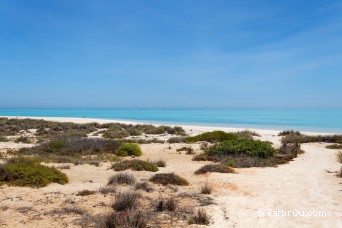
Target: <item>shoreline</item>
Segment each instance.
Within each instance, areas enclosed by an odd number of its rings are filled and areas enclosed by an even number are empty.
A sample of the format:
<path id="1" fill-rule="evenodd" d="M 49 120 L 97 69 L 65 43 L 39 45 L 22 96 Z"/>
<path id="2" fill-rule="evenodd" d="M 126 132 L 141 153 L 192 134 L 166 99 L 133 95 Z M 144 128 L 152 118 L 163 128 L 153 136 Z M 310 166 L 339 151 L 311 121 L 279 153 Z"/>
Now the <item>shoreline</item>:
<path id="1" fill-rule="evenodd" d="M 274 135 L 278 135 L 279 132 L 286 130 L 293 130 L 284 128 L 280 130 L 272 129 L 261 128 L 245 127 L 209 126 L 205 125 L 193 125 L 169 123 L 158 123 L 146 121 L 125 120 L 111 119 L 92 118 L 74 117 L 46 117 L 24 116 L 0 116 L 0 118 L 19 119 L 33 119 L 50 121 L 63 122 L 70 122 L 80 124 L 95 122 L 100 124 L 109 123 L 135 124 L 149 124 L 157 126 L 165 125 L 170 126 L 180 126 L 185 130 L 189 132 L 200 133 L 208 131 L 221 130 L 229 132 L 234 132 L 246 130 L 254 131 L 261 134 Z M 307 131 L 303 130 L 302 133 L 309 135 L 325 135 L 340 134 L 338 133 L 329 132 L 311 131 Z"/>

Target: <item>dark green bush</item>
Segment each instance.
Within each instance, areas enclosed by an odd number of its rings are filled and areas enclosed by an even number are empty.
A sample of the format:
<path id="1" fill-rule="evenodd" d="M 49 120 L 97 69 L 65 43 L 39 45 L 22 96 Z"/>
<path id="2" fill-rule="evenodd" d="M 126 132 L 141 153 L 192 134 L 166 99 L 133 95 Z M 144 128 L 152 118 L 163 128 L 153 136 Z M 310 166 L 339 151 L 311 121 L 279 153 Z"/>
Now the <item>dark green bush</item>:
<path id="1" fill-rule="evenodd" d="M 39 187 L 43 187 L 51 183 L 55 183 L 64 184 L 68 183 L 68 179 L 65 174 L 56 169 L 41 165 L 40 164 L 29 159 L 25 160 L 24 158 L 19 160 L 11 160 L 11 162 L 5 164 L 0 166 L 0 184 L 6 184 L 12 186 L 22 186 Z"/>
<path id="2" fill-rule="evenodd" d="M 189 185 L 188 181 L 181 177 L 173 173 L 158 173 L 160 174 L 156 174 L 148 180 L 154 183 L 165 185 L 169 185 L 167 184 L 174 185 L 179 185 L 184 186 Z"/>
<path id="3" fill-rule="evenodd" d="M 139 145 L 134 143 L 125 143 L 121 145 L 118 150 L 117 153 L 118 156 L 130 156 L 135 155 L 133 156 L 138 156 L 142 155 L 142 152 Z"/>
<path id="4" fill-rule="evenodd" d="M 209 155 L 217 155 L 238 154 L 244 154 L 261 158 L 266 158 L 272 156 L 273 156 L 276 151 L 271 145 L 269 142 L 257 141 L 252 140 L 238 139 L 239 140 L 235 140 L 225 141 L 213 146 L 208 148 L 209 149 L 205 152 Z"/>
<path id="5" fill-rule="evenodd" d="M 213 143 L 216 142 L 220 142 L 230 140 L 236 140 L 237 138 L 237 136 L 235 134 L 231 133 L 227 133 L 223 131 L 214 131 L 212 132 L 207 132 L 200 134 L 196 136 L 188 137 L 187 136 L 186 141 L 191 143 L 193 142 L 204 141 Z"/>
<path id="6" fill-rule="evenodd" d="M 137 171 L 147 171 L 156 172 L 159 170 L 156 164 L 149 162 L 136 159 L 132 159 L 134 160 L 127 160 L 116 163 L 112 165 L 112 168 L 116 171 L 123 171 L 129 169 Z"/>

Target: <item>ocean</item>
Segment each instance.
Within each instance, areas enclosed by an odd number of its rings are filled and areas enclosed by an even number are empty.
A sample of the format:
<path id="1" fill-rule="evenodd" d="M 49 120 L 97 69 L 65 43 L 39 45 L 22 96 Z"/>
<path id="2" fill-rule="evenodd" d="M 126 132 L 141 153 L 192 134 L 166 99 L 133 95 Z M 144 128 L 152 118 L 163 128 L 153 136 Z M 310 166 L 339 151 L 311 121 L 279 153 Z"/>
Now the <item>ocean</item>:
<path id="1" fill-rule="evenodd" d="M 173 124 L 211 126 L 234 127 L 282 130 L 296 130 L 338 133 L 342 133 L 342 109 L 100 109 L 9 109 L 0 109 L 0 116 L 21 116 L 44 117 L 80 117 L 104 119 L 108 119 L 127 120 L 151 123 Z"/>

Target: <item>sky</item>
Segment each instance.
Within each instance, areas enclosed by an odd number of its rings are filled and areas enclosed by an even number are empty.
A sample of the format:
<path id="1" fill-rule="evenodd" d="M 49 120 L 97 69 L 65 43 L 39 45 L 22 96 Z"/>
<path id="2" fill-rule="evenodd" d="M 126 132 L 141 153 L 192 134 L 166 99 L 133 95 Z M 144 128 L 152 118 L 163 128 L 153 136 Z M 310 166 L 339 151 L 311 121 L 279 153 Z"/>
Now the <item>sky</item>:
<path id="1" fill-rule="evenodd" d="M 342 1 L 338 0 L 207 0 L 129 0 L 125 1 L 107 0 L 58 0 L 53 1 L 31 0 L 0 0 L 0 108 L 342 108 Z"/>

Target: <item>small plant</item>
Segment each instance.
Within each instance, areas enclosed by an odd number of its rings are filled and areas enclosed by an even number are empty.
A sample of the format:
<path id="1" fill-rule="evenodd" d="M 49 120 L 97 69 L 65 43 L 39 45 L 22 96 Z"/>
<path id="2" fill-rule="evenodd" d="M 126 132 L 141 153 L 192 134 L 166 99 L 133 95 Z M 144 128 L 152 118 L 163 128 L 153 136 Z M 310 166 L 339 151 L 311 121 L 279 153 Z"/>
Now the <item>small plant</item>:
<path id="1" fill-rule="evenodd" d="M 171 211 L 175 211 L 177 206 L 177 204 L 174 198 L 172 197 L 167 199 L 166 200 L 164 204 L 166 210 Z"/>
<path id="2" fill-rule="evenodd" d="M 212 188 L 208 183 L 207 181 L 201 188 L 200 191 L 201 194 L 211 194 L 212 190 Z"/>
<path id="3" fill-rule="evenodd" d="M 118 150 L 117 153 L 118 156 L 138 156 L 142 155 L 142 153 L 141 149 L 139 145 L 134 143 L 125 143 L 121 145 Z"/>
<path id="4" fill-rule="evenodd" d="M 189 185 L 188 181 L 181 177 L 173 173 L 158 173 L 160 174 L 156 174 L 148 180 L 154 183 L 165 185 L 169 185 L 167 184 L 174 185 L 178 185 L 185 186 Z"/>
<path id="5" fill-rule="evenodd" d="M 122 211 L 134 209 L 137 207 L 138 203 L 138 199 L 140 196 L 140 194 L 129 192 L 125 192 L 123 193 L 118 193 L 115 198 L 115 202 L 112 206 L 113 209 L 117 211 Z"/>
<path id="6" fill-rule="evenodd" d="M 159 160 L 152 162 L 158 167 L 166 167 L 166 162 L 164 160 L 160 159 Z"/>
<path id="7" fill-rule="evenodd" d="M 188 223 L 191 224 L 208 225 L 210 222 L 209 218 L 205 210 L 203 209 L 198 209 L 196 214 L 193 217 L 189 218 Z"/>
<path id="8" fill-rule="evenodd" d="M 127 173 L 120 173 L 111 177 L 108 182 L 108 185 L 121 184 L 133 185 L 135 183 L 135 179 L 134 176 Z"/>
<path id="9" fill-rule="evenodd" d="M 135 228 L 146 228 L 147 226 L 147 222 L 144 215 L 140 211 L 134 210 L 126 210 L 128 211 L 116 212 L 115 212 L 106 217 L 104 223 L 101 227 L 102 228 L 110 228 L 121 227 L 126 228 L 130 227 Z"/>
<path id="10" fill-rule="evenodd" d="M 227 173 L 236 173 L 232 168 L 221 164 L 209 164 L 202 167 L 195 172 L 196 175 L 198 175 L 210 172 Z"/>
<path id="11" fill-rule="evenodd" d="M 116 193 L 116 187 L 111 185 L 107 186 L 106 186 L 99 189 L 99 191 L 100 193 L 105 195 L 108 194 L 112 193 Z"/>
<path id="12" fill-rule="evenodd" d="M 149 162 L 136 159 L 132 159 L 134 160 L 127 160 L 116 163 L 112 165 L 112 168 L 116 171 L 123 171 L 129 169 L 137 171 L 147 171 L 156 172 L 159 170 L 156 164 Z"/>
<path id="13" fill-rule="evenodd" d="M 79 192 L 75 195 L 78 196 L 86 196 L 90 195 L 95 194 L 95 191 L 85 190 L 83 190 Z"/>
<path id="14" fill-rule="evenodd" d="M 147 192 L 153 192 L 154 190 L 152 186 L 149 186 L 151 185 L 147 182 L 138 182 L 140 183 L 136 183 L 135 188 L 135 190 L 143 190 Z"/>
<path id="15" fill-rule="evenodd" d="M 298 136 L 302 135 L 299 131 L 287 130 L 285 131 L 283 131 L 278 134 L 278 136 L 282 136 L 293 135 L 298 135 Z"/>

